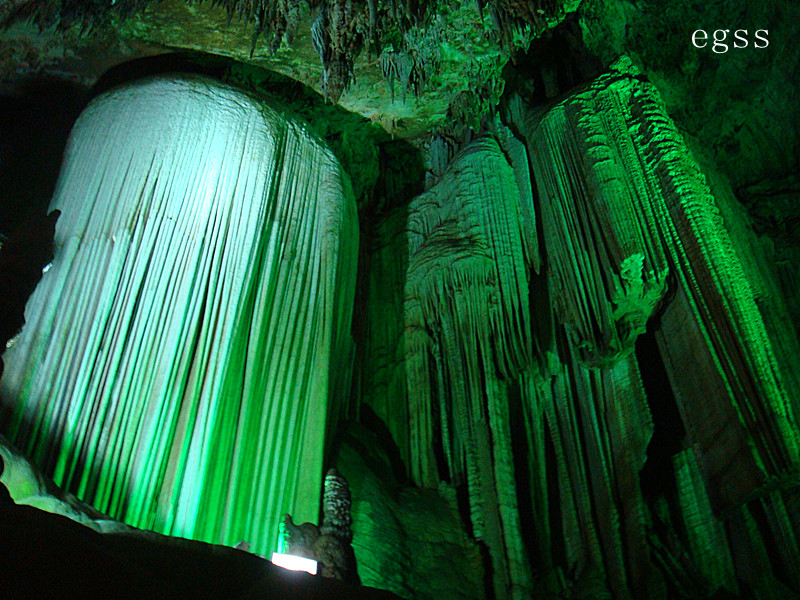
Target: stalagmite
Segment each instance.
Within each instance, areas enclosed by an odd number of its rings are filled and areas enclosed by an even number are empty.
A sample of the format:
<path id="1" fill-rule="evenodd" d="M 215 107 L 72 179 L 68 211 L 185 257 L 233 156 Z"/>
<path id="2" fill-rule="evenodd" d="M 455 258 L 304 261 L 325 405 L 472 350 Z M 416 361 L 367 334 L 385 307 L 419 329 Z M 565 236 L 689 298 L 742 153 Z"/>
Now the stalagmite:
<path id="1" fill-rule="evenodd" d="M 301 124 L 233 89 L 195 77 L 153 78 L 106 93 L 92 102 L 73 128 L 51 209 L 62 211 L 56 228 L 54 263 L 28 302 L 24 332 L 6 355 L 0 395 L 10 417 L 6 430 L 10 438 L 62 485 L 96 508 L 137 527 L 231 545 L 245 538 L 259 554 L 276 549 L 280 516 L 288 512 L 303 520 L 317 520 L 326 434 L 343 408 L 351 363 L 350 325 L 358 239 L 355 208 L 347 180 L 332 155 Z"/>

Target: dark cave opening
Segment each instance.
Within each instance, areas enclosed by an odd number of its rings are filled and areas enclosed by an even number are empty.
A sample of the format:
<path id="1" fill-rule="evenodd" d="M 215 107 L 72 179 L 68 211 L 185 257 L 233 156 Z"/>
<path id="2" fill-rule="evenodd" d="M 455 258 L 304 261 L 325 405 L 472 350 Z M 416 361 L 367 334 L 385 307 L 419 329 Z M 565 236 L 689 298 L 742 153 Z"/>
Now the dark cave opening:
<path id="1" fill-rule="evenodd" d="M 506 101 L 515 93 L 532 106 L 545 105 L 564 95 L 569 91 L 593 79 L 603 72 L 604 66 L 600 60 L 589 51 L 584 42 L 577 15 L 573 14 L 568 16 L 557 26 L 541 37 L 533 40 L 526 52 L 517 52 L 504 68 L 503 74 L 506 84 L 503 97 Z"/>
<path id="2" fill-rule="evenodd" d="M 84 89 L 71 83 L 51 77 L 36 77 L 28 79 L 11 94 L 0 96 L 0 187 L 3 191 L 3 200 L 0 204 L 0 233 L 8 236 L 26 220 L 44 217 L 56 183 L 67 138 L 75 120 L 86 104 L 87 99 Z"/>
<path id="3" fill-rule="evenodd" d="M 647 449 L 647 460 L 640 474 L 642 490 L 646 498 L 653 498 L 670 492 L 674 487 L 672 457 L 683 448 L 683 441 L 686 433 L 658 347 L 653 330 L 649 329 L 637 338 L 635 352 L 654 425 L 653 434 Z"/>
<path id="4" fill-rule="evenodd" d="M 47 215 L 47 208 L 56 183 L 67 138 L 74 122 L 86 103 L 85 90 L 68 82 L 50 77 L 36 77 L 28 80 L 11 94 L 0 96 L 0 187 L 3 191 L 0 206 L 0 347 L 5 348 L 7 342 L 19 332 L 24 322 L 24 311 L 27 300 L 42 275 L 42 270 L 51 260 L 54 229 L 58 214 Z M 0 376 L 4 369 L 0 359 Z"/>

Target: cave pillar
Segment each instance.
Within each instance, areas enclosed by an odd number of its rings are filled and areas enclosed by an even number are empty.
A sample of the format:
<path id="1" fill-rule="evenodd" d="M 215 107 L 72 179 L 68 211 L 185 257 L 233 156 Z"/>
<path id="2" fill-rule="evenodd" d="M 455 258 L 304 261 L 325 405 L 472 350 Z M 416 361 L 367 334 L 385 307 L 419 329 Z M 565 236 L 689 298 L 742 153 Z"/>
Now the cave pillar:
<path id="1" fill-rule="evenodd" d="M 547 110 L 529 111 L 520 103 L 512 106 L 511 115 L 528 147 L 541 210 L 547 295 L 552 301 L 555 334 L 540 344 L 574 371 L 587 367 L 608 375 L 635 354 L 637 339 L 650 327 L 656 330 L 655 338 L 670 390 L 663 396 L 674 398 L 686 436 L 669 441 L 694 449 L 700 466 L 694 471 L 676 458 L 669 479 L 703 487 L 694 497 L 708 499 L 719 521 L 753 497 L 766 481 L 798 470 L 797 404 L 789 392 L 782 348 L 769 333 L 769 319 L 753 291 L 762 287 L 759 273 L 745 268 L 703 175 L 663 106 L 656 90 L 623 59 L 603 76 Z M 628 499 L 634 502 L 624 510 L 624 523 L 637 522 L 639 547 L 653 549 L 653 558 L 687 586 L 732 586 L 729 562 L 703 557 L 684 572 L 675 557 L 682 554 L 658 501 L 645 508 L 632 489 L 598 513 L 612 515 Z M 591 403 L 607 397 L 596 383 L 579 390 L 572 375 L 569 381 L 586 438 L 573 440 L 554 439 L 566 457 L 575 445 L 592 444 L 606 458 L 619 450 L 615 444 L 603 444 L 604 428 L 586 429 Z M 689 545 L 698 549 L 715 542 L 728 546 L 727 540 L 712 540 L 723 528 L 700 525 L 697 506 L 682 515 L 683 526 L 701 527 L 690 535 Z M 780 510 L 766 508 L 775 539 L 790 537 L 782 567 L 796 572 L 794 529 L 782 527 Z M 636 471 L 652 457 L 645 438 L 629 448 L 624 486 L 636 484 Z M 624 597 L 623 582 L 606 564 L 606 574 L 616 596 Z M 600 539 L 613 545 L 612 530 L 597 527 Z M 629 582 L 641 576 L 633 565 L 627 566 Z M 610 426 L 607 410 L 601 421 Z M 640 392 L 638 405 L 649 395 Z M 621 400 L 627 392 L 617 391 Z"/>
<path id="2" fill-rule="evenodd" d="M 244 539 L 260 554 L 276 549 L 280 517 L 288 511 L 301 520 L 317 520 L 326 434 L 343 405 L 351 364 L 350 326 L 358 239 L 356 212 L 349 185 L 332 154 L 299 123 L 229 87 L 199 77 L 152 78 L 108 92 L 94 100 L 76 122 L 50 209 L 59 210 L 53 264 L 28 302 L 23 333 L 4 356 L 6 367 L 0 386 L 0 395 L 9 418 L 5 432 L 61 485 L 100 510 L 139 528 L 230 545 Z"/>
<path id="3" fill-rule="evenodd" d="M 456 156 L 447 171 L 432 188 L 386 217 L 379 227 L 374 253 L 369 322 L 374 324 L 366 352 L 376 360 L 365 376 L 364 399 L 387 424 L 416 484 L 436 487 L 441 479 L 466 486 L 472 534 L 484 543 L 490 556 L 496 598 L 530 598 L 530 566 L 519 518 L 515 468 L 511 440 L 511 405 L 521 400 L 510 390 L 516 386 L 516 375 L 528 365 L 531 357 L 530 322 L 528 300 L 528 272 L 531 266 L 529 207 L 523 207 L 515 172 L 496 140 L 481 137 Z M 392 305 L 387 290 L 400 291 L 400 301 Z M 387 304 L 397 319 L 386 326 Z"/>

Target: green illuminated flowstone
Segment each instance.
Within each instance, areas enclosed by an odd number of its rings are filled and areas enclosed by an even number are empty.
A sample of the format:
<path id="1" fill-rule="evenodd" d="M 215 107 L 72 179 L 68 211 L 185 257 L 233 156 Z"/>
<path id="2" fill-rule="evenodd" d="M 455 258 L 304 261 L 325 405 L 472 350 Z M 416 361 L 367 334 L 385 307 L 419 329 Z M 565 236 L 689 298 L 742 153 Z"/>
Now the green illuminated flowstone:
<path id="1" fill-rule="evenodd" d="M 799 587 L 800 551 L 796 513 L 800 433 L 796 340 L 775 330 L 784 309 L 764 292 L 775 288 L 743 236 L 719 212 L 725 210 L 668 114 L 657 91 L 623 58 L 606 74 L 550 107 L 529 107 L 518 99 L 510 102 L 507 119 L 525 146 L 499 130 L 463 148 L 433 187 L 384 217 L 377 227 L 372 254 L 362 398 L 388 426 L 415 482 L 430 487 L 442 480 L 462 488 L 472 535 L 488 549 L 495 598 L 565 597 L 630 598 L 704 597 L 755 592 L 760 597 L 788 597 L 788 587 Z"/>
<path id="2" fill-rule="evenodd" d="M 444 478 L 468 486 L 472 532 L 490 551 L 496 597 L 530 597 L 530 574 L 519 522 L 510 431 L 508 384 L 531 361 L 531 328 L 528 301 L 528 269 L 535 263 L 532 212 L 522 202 L 531 202 L 498 141 L 480 138 L 458 154 L 437 184 L 386 219 L 378 228 L 379 244 L 372 258 L 373 276 L 369 308 L 373 317 L 368 345 L 371 361 L 366 367 L 364 399 L 388 425 L 416 483 L 434 488 Z M 519 144 L 511 150 L 525 150 Z"/>
<path id="3" fill-rule="evenodd" d="M 349 379 L 352 350 L 350 328 L 358 238 L 356 212 L 349 185 L 332 155 L 298 123 L 228 87 L 197 78 L 150 79 L 103 95 L 88 107 L 74 127 L 51 208 L 61 210 L 55 237 L 55 259 L 27 305 L 25 330 L 4 356 L 6 367 L 0 387 L 3 404 L 13 414 L 6 434 L 61 485 L 101 510 L 136 527 L 228 545 L 245 538 L 259 554 L 274 550 L 281 515 L 287 511 L 300 521 L 317 519 L 326 435 L 337 416 Z"/>
<path id="4" fill-rule="evenodd" d="M 758 492 L 764 482 L 798 469 L 798 404 L 792 393 L 793 347 L 782 344 L 770 324 L 780 300 L 759 297 L 759 290 L 767 288 L 763 273 L 749 267 L 752 252 L 721 217 L 719 204 L 677 128 L 665 112 L 659 93 L 623 59 L 608 73 L 543 113 L 517 105 L 512 118 L 525 138 L 540 202 L 544 251 L 549 268 L 546 278 L 553 329 L 536 343 L 549 357 L 543 370 L 526 374 L 521 383 L 530 457 L 533 514 L 550 523 L 557 513 L 558 527 L 540 526 L 534 536 L 545 567 L 560 565 L 577 580 L 594 580 L 614 598 L 656 598 L 675 588 L 692 597 L 725 588 L 734 594 L 745 586 L 783 593 L 766 563 L 757 581 L 748 573 L 756 552 L 747 561 L 735 553 L 781 540 L 774 558 L 779 569 L 797 573 L 797 541 L 787 513 L 793 494 Z M 641 370 L 658 368 L 633 352 L 647 325 L 654 330 L 654 350 L 663 362 L 663 389 L 646 389 Z M 746 502 L 762 495 L 769 531 L 732 533 L 752 520 Z M 662 404 L 674 397 L 676 426 L 670 439 Z M 550 500 L 556 490 L 559 508 Z M 552 549 L 564 548 L 561 558 Z"/>

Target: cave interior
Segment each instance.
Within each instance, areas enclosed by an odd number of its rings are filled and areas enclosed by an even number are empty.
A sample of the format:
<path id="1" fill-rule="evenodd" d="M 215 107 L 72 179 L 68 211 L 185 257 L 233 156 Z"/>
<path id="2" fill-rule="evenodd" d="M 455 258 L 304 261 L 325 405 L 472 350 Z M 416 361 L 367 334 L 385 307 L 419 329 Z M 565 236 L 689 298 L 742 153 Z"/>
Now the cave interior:
<path id="1" fill-rule="evenodd" d="M 800 44 L 800 8 L 793 1 L 609 0 L 7 0 L 0 4 L 0 344 L 1 562 L 15 571 L 0 584 L 8 598 L 396 598 L 428 600 L 800 598 Z M 327 570 L 316 576 L 286 573 L 262 559 L 286 545 L 287 528 Z"/>

